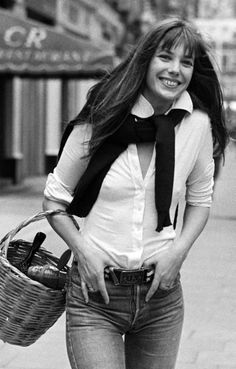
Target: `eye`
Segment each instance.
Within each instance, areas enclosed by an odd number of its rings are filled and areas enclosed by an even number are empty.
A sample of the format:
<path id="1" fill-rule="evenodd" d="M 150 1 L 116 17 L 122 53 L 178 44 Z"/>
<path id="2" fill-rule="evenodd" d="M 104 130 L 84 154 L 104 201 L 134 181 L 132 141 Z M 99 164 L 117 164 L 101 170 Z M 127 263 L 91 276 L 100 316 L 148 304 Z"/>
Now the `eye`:
<path id="1" fill-rule="evenodd" d="M 194 62 L 193 59 L 190 59 L 186 58 L 188 59 L 183 59 L 182 62 L 183 65 L 187 67 L 193 67 Z"/>
<path id="2" fill-rule="evenodd" d="M 165 53 L 160 53 L 162 54 L 158 54 L 157 57 L 158 57 L 162 60 L 164 61 L 168 61 L 171 60 L 171 56 L 169 54 Z"/>

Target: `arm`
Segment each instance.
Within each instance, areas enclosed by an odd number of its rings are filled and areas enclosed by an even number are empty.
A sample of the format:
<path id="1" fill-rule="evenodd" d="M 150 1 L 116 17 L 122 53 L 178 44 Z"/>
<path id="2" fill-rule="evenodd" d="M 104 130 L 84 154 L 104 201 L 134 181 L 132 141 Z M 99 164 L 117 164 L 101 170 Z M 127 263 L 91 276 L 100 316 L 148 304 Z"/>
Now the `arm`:
<path id="1" fill-rule="evenodd" d="M 186 203 L 186 207 L 184 213 L 184 217 L 182 231 L 177 241 L 176 239 L 176 248 L 181 255 L 181 259 L 185 259 L 192 246 L 199 236 L 205 227 L 209 216 L 210 211 L 210 207 L 192 206 Z"/>
<path id="2" fill-rule="evenodd" d="M 67 141 L 57 166 L 54 170 L 53 174 L 49 175 L 45 190 L 45 197 L 43 203 L 43 210 L 54 210 L 59 209 L 66 210 L 68 205 L 72 199 L 74 190 L 87 165 L 87 159 L 82 158 L 85 155 L 83 143 L 85 139 L 84 130 L 83 126 L 79 126 L 74 128 Z M 93 249 L 90 244 L 88 248 L 84 243 L 82 235 L 75 226 L 70 218 L 59 214 L 57 215 L 48 217 L 48 221 L 57 234 L 64 240 L 73 253 L 75 258 L 78 263 L 78 269 L 81 279 L 81 285 L 84 298 L 88 303 L 88 295 L 87 286 L 91 286 L 96 290 L 100 291 L 107 304 L 109 300 L 105 285 L 104 276 L 104 267 L 110 263 L 104 255 Z"/>
<path id="3" fill-rule="evenodd" d="M 187 204 L 185 209 L 184 216 L 182 231 L 178 239 L 174 241 L 174 245 L 158 255 L 153 257 L 148 260 L 147 266 L 155 265 L 155 274 L 153 282 L 151 288 L 150 288 L 146 297 L 146 302 L 150 299 L 155 292 L 159 285 L 163 288 L 170 288 L 172 284 L 175 280 L 180 269 L 189 252 L 195 241 L 199 236 L 204 228 L 207 222 L 209 215 L 210 207 L 192 206 Z"/>
<path id="4" fill-rule="evenodd" d="M 78 264 L 78 269 L 81 279 L 81 287 L 86 302 L 88 302 L 88 292 L 87 287 L 90 286 L 95 290 L 99 290 L 104 299 L 105 303 L 109 303 L 109 297 L 106 288 L 104 278 L 104 270 L 105 266 L 109 265 L 109 260 L 105 259 L 103 254 L 98 253 L 96 249 L 95 251 L 90 244 L 88 248 L 84 243 L 82 235 L 75 226 L 72 220 L 68 217 L 59 214 L 52 216 L 48 216 L 47 219 L 54 230 L 65 242 L 72 251 L 75 259 Z M 61 209 L 66 210 L 66 205 L 62 203 L 44 198 L 43 205 L 43 210 L 54 210 Z"/>
<path id="5" fill-rule="evenodd" d="M 199 236 L 204 228 L 208 219 L 212 200 L 213 184 L 214 163 L 213 158 L 213 150 L 212 137 L 210 128 L 210 124 L 206 124 L 202 133 L 203 135 L 201 142 L 202 142 L 196 162 L 192 171 L 187 179 L 186 206 L 184 214 L 182 230 L 179 236 L 169 248 L 155 256 L 149 259 L 147 265 L 155 265 L 155 273 L 152 285 L 146 297 L 148 301 L 159 286 L 165 289 L 171 286 L 175 280 L 179 271 L 191 248 L 195 241 Z"/>

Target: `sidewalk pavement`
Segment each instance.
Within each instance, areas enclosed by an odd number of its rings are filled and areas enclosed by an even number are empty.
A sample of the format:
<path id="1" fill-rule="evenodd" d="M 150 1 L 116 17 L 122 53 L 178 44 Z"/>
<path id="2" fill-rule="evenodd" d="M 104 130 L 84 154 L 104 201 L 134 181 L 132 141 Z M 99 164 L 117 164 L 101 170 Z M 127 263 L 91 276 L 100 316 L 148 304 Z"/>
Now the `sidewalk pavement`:
<path id="1" fill-rule="evenodd" d="M 236 253 L 235 249 L 236 243 L 236 147 L 231 144 L 227 150 L 226 163 L 216 184 L 214 200 L 210 218 L 204 231 L 195 244 L 182 268 L 182 281 L 185 298 L 185 321 L 179 355 L 176 369 L 236 369 Z M 51 329 L 50 329 L 32 346 L 24 348 L 7 344 L 0 341 L 0 369 L 70 369 L 66 353 L 65 338 L 65 313 Z M 26 218 L 40 211 L 42 199 L 42 191 L 46 178 L 38 178 L 29 180 L 22 186 L 12 186 L 0 189 L 0 238 Z M 61 253 L 65 246 L 45 222 L 43 230 L 47 232 L 47 238 L 54 246 L 53 252 Z M 33 231 L 28 231 L 27 236 L 34 234 Z"/>

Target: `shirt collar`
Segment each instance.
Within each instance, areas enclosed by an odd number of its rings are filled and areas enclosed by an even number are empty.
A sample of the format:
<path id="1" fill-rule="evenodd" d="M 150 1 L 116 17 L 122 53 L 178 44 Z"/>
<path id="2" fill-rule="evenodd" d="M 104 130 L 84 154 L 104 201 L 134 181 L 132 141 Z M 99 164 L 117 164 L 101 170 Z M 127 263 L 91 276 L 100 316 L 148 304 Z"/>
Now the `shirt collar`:
<path id="1" fill-rule="evenodd" d="M 141 118 L 147 118 L 153 115 L 154 114 L 154 110 L 152 106 L 148 100 L 141 94 L 138 98 L 131 111 L 131 115 L 132 114 Z M 170 110 L 175 109 L 181 109 L 186 110 L 190 115 L 193 111 L 193 104 L 190 96 L 188 92 L 184 91 L 180 96 L 173 104 L 166 114 L 169 113 Z"/>

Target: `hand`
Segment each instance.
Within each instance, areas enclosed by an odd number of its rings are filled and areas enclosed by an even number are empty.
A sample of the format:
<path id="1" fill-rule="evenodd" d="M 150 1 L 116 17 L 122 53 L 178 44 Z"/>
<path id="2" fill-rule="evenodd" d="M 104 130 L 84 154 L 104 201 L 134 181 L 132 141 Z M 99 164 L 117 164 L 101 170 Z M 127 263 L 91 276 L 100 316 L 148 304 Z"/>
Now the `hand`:
<path id="1" fill-rule="evenodd" d="M 143 267 L 149 267 L 154 266 L 155 269 L 154 276 L 151 286 L 145 298 L 146 302 L 150 300 L 150 299 L 159 287 L 166 289 L 170 288 L 174 282 L 182 265 L 184 259 L 183 254 L 179 252 L 175 246 L 172 246 L 167 249 L 155 255 L 144 262 Z"/>
<path id="2" fill-rule="evenodd" d="M 87 304 L 89 300 L 88 292 L 89 290 L 94 291 L 99 291 L 103 298 L 105 303 L 108 304 L 109 302 L 109 298 L 106 287 L 105 283 L 104 274 L 104 268 L 111 264 L 109 258 L 103 253 L 90 245 L 89 247 L 85 248 L 80 248 L 80 250 L 75 257 L 75 258 L 78 263 L 78 271 L 80 275 L 81 281 L 81 287 L 84 298 Z"/>

